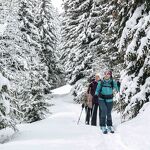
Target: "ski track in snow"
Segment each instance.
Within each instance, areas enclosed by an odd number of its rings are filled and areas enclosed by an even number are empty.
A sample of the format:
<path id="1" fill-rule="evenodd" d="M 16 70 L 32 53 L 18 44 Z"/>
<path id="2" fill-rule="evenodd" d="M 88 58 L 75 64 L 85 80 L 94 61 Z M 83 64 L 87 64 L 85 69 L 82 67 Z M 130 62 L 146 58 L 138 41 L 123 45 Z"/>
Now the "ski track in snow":
<path id="1" fill-rule="evenodd" d="M 52 114 L 47 117 L 47 119 L 37 122 L 30 124 L 23 124 L 18 126 L 19 130 L 19 132 L 15 137 L 15 138 L 7 143 L 3 144 L 0 144 L 0 150 L 56 150 L 131 150 L 123 143 L 119 134 L 116 130 L 115 134 L 108 133 L 107 135 L 102 134 L 98 126 L 96 127 L 85 125 L 84 122 L 85 115 L 84 110 L 81 118 L 81 122 L 77 126 L 77 122 L 81 109 L 81 105 L 75 104 L 72 101 L 72 97 L 68 94 L 63 94 L 59 95 L 55 93 L 55 94 L 51 102 L 55 104 L 54 106 L 50 108 Z"/>

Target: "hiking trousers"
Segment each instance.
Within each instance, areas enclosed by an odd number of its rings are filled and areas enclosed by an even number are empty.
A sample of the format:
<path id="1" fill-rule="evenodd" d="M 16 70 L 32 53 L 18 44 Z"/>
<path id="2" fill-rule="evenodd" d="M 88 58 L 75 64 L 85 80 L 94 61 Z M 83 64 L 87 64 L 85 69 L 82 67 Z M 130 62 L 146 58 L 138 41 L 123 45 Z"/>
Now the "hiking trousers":
<path id="1" fill-rule="evenodd" d="M 109 102 L 108 102 L 105 100 L 99 100 L 99 106 L 101 111 L 100 118 L 100 126 L 107 126 L 105 125 L 110 126 L 112 126 L 112 118 L 111 113 L 113 106 L 113 101 Z"/>
<path id="2" fill-rule="evenodd" d="M 97 124 L 97 114 L 99 105 L 100 104 L 97 103 L 93 104 L 92 111 L 91 124 L 91 125 L 96 126 Z M 98 115 L 100 118 L 100 108 L 99 111 L 99 115 Z M 100 120 L 100 119 L 99 118 L 99 120 Z"/>
<path id="3" fill-rule="evenodd" d="M 90 120 L 92 112 L 92 108 L 86 107 L 85 109 L 86 113 L 85 124 L 89 124 L 90 122 Z"/>

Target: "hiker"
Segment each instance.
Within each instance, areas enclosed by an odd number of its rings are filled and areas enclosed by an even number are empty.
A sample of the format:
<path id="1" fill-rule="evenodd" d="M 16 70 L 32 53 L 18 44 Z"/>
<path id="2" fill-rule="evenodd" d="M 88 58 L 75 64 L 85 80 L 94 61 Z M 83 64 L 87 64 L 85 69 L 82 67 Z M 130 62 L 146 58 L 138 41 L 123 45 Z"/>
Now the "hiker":
<path id="1" fill-rule="evenodd" d="M 82 109 L 85 108 L 86 117 L 85 120 L 85 124 L 89 125 L 90 121 L 90 119 L 92 112 L 92 96 L 89 92 L 88 94 L 88 90 L 87 90 L 84 96 L 82 97 L 84 97 L 82 105 Z M 91 82 L 95 81 L 94 80 L 93 78 Z M 88 88 L 89 90 L 89 87 Z"/>
<path id="2" fill-rule="evenodd" d="M 91 95 L 93 96 L 92 101 L 92 110 L 91 121 L 91 125 L 96 126 L 97 125 L 97 114 L 99 106 L 98 100 L 98 96 L 95 95 L 95 93 L 99 80 L 100 82 L 100 78 L 99 74 L 96 74 L 95 76 L 95 80 L 92 82 L 90 86 L 91 86 Z M 98 116 L 100 116 L 100 108 L 99 111 L 99 115 Z"/>
<path id="3" fill-rule="evenodd" d="M 108 131 L 112 133 L 114 133 L 114 129 L 113 129 L 111 112 L 113 107 L 113 89 L 116 89 L 116 91 L 119 91 L 117 84 L 113 79 L 112 76 L 112 72 L 110 71 L 106 71 L 104 74 L 104 79 L 101 81 L 99 81 L 96 89 L 95 96 L 96 94 L 99 98 L 98 97 L 99 105 L 101 112 L 100 121 L 101 119 L 100 127 L 103 133 L 106 134 L 107 134 Z"/>
<path id="4" fill-rule="evenodd" d="M 98 98 L 95 94 L 96 89 L 99 79 L 100 81 L 100 77 L 97 73 L 95 76 L 95 80 L 94 78 L 91 83 L 90 83 L 88 87 L 87 94 L 88 95 L 87 98 L 87 105 L 88 107 L 86 109 L 86 124 L 90 124 L 90 117 L 91 119 L 91 125 L 92 125 L 96 126 L 97 124 L 97 113 L 99 104 L 98 103 Z"/>

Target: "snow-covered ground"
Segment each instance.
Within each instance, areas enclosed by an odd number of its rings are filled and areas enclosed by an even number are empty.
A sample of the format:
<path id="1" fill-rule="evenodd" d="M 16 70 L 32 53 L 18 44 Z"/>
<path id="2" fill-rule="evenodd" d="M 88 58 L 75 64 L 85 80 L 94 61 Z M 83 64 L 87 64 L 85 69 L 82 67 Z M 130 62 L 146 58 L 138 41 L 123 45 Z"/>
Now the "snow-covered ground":
<path id="1" fill-rule="evenodd" d="M 150 111 L 150 105 L 148 104 L 144 107 L 145 111 L 141 113 L 138 117 L 128 122 L 119 125 L 119 115 L 114 114 L 113 118 L 116 129 L 116 134 L 110 134 L 110 133 L 106 135 L 102 134 L 98 126 L 96 127 L 90 126 L 84 124 L 85 113 L 83 112 L 81 119 L 81 122 L 77 126 L 77 122 L 81 109 L 81 105 L 73 103 L 72 98 L 69 94 L 71 88 L 69 85 L 62 87 L 53 91 L 53 98 L 50 102 L 56 104 L 50 108 L 52 114 L 47 117 L 47 119 L 37 122 L 30 124 L 23 124 L 18 126 L 19 131 L 15 136 L 12 133 L 11 140 L 4 144 L 0 144 L 0 150 L 150 150 L 150 117 L 149 118 Z M 3 135 L 5 131 L 8 135 L 11 131 L 9 129 L 5 130 L 0 130 L 0 138 L 2 138 L 2 133 Z"/>

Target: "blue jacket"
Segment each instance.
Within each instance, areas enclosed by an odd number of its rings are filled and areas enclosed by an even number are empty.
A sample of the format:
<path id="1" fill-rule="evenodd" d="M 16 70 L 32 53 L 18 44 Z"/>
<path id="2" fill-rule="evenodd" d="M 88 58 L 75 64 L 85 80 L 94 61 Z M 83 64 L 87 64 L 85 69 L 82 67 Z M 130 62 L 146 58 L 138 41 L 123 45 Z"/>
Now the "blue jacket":
<path id="1" fill-rule="evenodd" d="M 112 95 L 113 94 L 113 89 L 115 89 L 116 91 L 119 91 L 119 89 L 117 85 L 117 82 L 111 79 L 108 80 L 104 79 L 104 80 L 98 82 L 97 88 L 96 88 L 95 95 L 99 96 L 100 93 L 100 90 L 101 90 L 101 94 L 103 94 L 103 95 Z M 113 101 L 113 99 L 106 99 L 107 102 L 112 102 Z M 104 100 L 105 99 L 99 98 L 99 100 Z M 113 83 L 113 89 L 112 88 L 110 88 L 112 86 L 112 83 Z M 102 89 L 101 86 L 102 86 Z M 102 82 L 104 82 L 102 83 Z M 103 85 L 102 84 L 103 84 Z"/>

